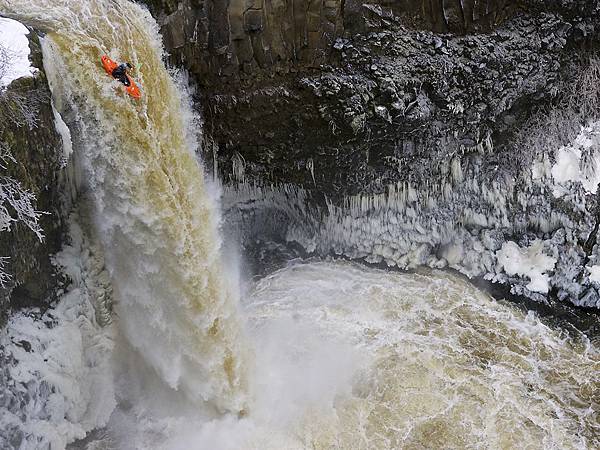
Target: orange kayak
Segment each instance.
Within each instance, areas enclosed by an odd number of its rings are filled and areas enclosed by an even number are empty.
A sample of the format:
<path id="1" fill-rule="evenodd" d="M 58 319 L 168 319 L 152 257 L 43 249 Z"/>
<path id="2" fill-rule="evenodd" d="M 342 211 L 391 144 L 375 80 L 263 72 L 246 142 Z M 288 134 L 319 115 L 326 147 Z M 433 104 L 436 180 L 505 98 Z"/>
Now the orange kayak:
<path id="1" fill-rule="evenodd" d="M 127 75 L 130 85 L 125 87 L 126 92 L 132 97 L 137 99 L 141 98 L 141 91 L 135 83 L 133 79 L 128 75 Z M 102 64 L 104 68 L 108 75 L 112 76 L 112 73 L 115 68 L 118 67 L 118 64 L 107 56 L 106 54 L 101 57 Z"/>

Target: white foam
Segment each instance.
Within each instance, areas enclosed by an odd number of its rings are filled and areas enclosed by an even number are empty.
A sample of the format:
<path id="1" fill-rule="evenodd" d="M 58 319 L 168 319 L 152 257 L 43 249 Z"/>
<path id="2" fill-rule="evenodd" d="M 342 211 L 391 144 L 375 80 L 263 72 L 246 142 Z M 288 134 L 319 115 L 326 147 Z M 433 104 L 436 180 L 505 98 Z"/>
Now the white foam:
<path id="1" fill-rule="evenodd" d="M 165 450 L 207 449 L 216 450 L 265 450 L 321 448 L 375 448 L 385 450 L 419 447 L 425 441 L 428 448 L 461 448 L 480 445 L 514 448 L 526 440 L 532 447 L 586 448 L 594 437 L 595 422 L 589 408 L 593 392 L 580 388 L 599 379 L 593 365 L 599 360 L 596 348 L 583 351 L 532 315 L 494 301 L 464 281 L 440 272 L 425 274 L 403 274 L 371 269 L 348 263 L 294 264 L 257 282 L 245 303 L 250 339 L 255 343 L 254 394 L 246 417 L 205 418 L 194 411 L 163 402 L 162 396 L 151 408 L 151 399 L 158 395 L 151 384 L 140 390 L 134 411 L 118 410 L 108 426 L 111 448 L 124 450 L 154 448 Z M 555 383 L 556 366 L 569 371 L 571 383 Z"/>

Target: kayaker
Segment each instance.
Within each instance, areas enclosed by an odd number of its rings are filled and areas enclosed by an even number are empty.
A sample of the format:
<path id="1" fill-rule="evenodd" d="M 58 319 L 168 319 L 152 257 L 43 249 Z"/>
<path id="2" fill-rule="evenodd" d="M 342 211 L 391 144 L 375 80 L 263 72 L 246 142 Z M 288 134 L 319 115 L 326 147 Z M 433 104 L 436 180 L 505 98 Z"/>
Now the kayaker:
<path id="1" fill-rule="evenodd" d="M 125 62 L 116 67 L 112 72 L 112 76 L 116 79 L 123 83 L 125 86 L 129 86 L 130 82 L 127 76 L 127 70 L 132 68 L 131 64 L 127 62 Z"/>

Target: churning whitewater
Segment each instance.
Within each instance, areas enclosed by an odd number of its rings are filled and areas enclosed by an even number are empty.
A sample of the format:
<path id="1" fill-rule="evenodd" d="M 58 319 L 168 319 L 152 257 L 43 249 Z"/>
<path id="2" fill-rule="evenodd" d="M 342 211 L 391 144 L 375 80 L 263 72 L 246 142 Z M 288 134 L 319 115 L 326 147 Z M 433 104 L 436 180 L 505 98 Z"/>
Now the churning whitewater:
<path id="1" fill-rule="evenodd" d="M 354 450 L 531 448 L 590 449 L 598 447 L 600 428 L 597 421 L 600 356 L 597 346 L 581 335 L 571 336 L 548 327 L 535 314 L 522 312 L 509 304 L 495 301 L 460 278 L 438 271 L 410 274 L 394 273 L 344 262 L 297 262 L 254 283 L 243 305 L 248 324 L 248 337 L 256 347 L 251 405 L 248 415 L 242 418 L 228 416 L 206 420 L 202 413 L 162 402 L 160 414 L 150 400 L 154 393 L 141 393 L 138 399 L 144 420 L 134 423 L 126 410 L 118 409 L 100 441 L 117 449 L 303 450 L 350 449 Z"/>
<path id="2" fill-rule="evenodd" d="M 296 262 L 248 286 L 248 295 L 240 296 L 237 280 L 222 256 L 217 204 L 197 160 L 194 130 L 200 127 L 162 61 L 163 52 L 156 24 L 144 8 L 124 0 L 0 0 L 0 12 L 46 32 L 42 42 L 45 67 L 58 116 L 68 125 L 72 152 L 69 173 L 78 196 L 71 226 L 71 242 L 54 259 L 74 283 L 50 311 L 15 314 L 0 340 L 15 366 L 7 369 L 15 383 L 5 389 L 26 406 L 0 417 L 0 426 L 11 431 L 8 445 L 24 449 L 48 448 L 170 450 L 313 449 L 535 448 L 594 449 L 600 445 L 600 356 L 597 344 L 582 335 L 565 333 L 507 303 L 497 302 L 462 279 L 437 270 L 405 275 L 343 262 Z M 102 69 L 99 58 L 105 53 L 117 61 L 131 61 L 142 92 L 142 99 L 134 102 Z M 33 342 L 29 352 L 13 343 Z"/>
<path id="3" fill-rule="evenodd" d="M 392 273 L 348 263 L 322 263 L 294 264 L 257 282 L 246 305 L 259 360 L 258 378 L 264 384 L 257 396 L 263 398 L 267 409 L 279 411 L 270 421 L 288 427 L 288 436 L 295 436 L 295 446 L 266 445 L 257 439 L 249 448 L 357 449 L 494 448 L 597 448 L 600 436 L 597 412 L 599 407 L 600 353 L 584 336 L 570 337 L 543 324 L 533 313 L 526 313 L 492 299 L 462 279 L 437 271 L 414 274 Z M 248 448 L 232 446 L 199 448 Z"/>

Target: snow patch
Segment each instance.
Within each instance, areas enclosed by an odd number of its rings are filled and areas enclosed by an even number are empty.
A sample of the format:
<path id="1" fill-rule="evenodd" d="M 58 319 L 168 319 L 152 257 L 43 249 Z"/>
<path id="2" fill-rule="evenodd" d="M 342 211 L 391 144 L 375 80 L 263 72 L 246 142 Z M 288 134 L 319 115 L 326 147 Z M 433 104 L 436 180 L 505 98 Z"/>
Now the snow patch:
<path id="1" fill-rule="evenodd" d="M 600 284 L 600 265 L 595 265 L 587 268 L 589 272 L 589 276 L 588 277 L 590 281 Z"/>
<path id="2" fill-rule="evenodd" d="M 21 23 L 12 19 L 0 18 L 0 88 L 7 86 L 13 81 L 22 77 L 29 77 L 35 74 L 37 69 L 32 67 L 29 59 L 30 51 L 28 38 L 29 30 Z"/>
<path id="3" fill-rule="evenodd" d="M 544 245 L 543 241 L 537 239 L 527 248 L 522 248 L 513 241 L 508 241 L 503 244 L 501 249 L 496 254 L 498 261 L 498 273 L 504 268 L 504 272 L 510 276 L 518 275 L 528 277 L 531 281 L 525 286 L 529 291 L 547 294 L 549 289 L 549 276 L 546 272 L 552 271 L 556 263 L 556 259 L 548 255 L 544 254 Z"/>
<path id="4" fill-rule="evenodd" d="M 586 192 L 595 194 L 600 180 L 600 156 L 598 149 L 600 142 L 600 122 L 596 122 L 586 127 L 582 127 L 580 133 L 572 144 L 561 147 L 555 154 L 556 161 L 551 170 L 552 176 L 555 183 L 559 183 L 554 188 L 554 197 L 560 197 L 566 195 L 569 191 L 566 187 L 561 186 L 568 182 L 577 182 L 581 183 Z"/>

